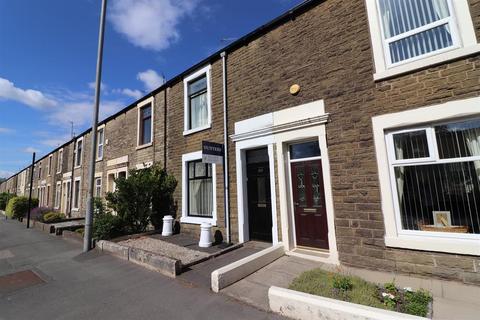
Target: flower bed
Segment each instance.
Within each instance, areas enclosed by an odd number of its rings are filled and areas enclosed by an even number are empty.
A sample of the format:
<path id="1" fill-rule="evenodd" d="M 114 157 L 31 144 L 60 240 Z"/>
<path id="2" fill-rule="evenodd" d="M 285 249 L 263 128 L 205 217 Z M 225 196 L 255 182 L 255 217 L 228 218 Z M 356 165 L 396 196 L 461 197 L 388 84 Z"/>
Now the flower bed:
<path id="1" fill-rule="evenodd" d="M 315 269 L 303 273 L 292 282 L 289 288 L 293 290 L 363 305 L 419 316 L 424 317 L 431 317 L 431 306 L 432 298 L 429 292 L 424 290 L 413 291 L 409 288 L 397 288 L 394 283 L 387 283 L 381 286 L 368 282 L 358 277 L 344 275 L 340 273 L 328 272 L 321 269 Z"/>

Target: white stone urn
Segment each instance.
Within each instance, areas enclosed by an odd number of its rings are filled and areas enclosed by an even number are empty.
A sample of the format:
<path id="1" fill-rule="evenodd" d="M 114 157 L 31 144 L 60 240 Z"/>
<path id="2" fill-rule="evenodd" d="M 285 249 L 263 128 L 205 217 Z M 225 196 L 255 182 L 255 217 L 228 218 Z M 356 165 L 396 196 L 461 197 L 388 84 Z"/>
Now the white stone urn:
<path id="1" fill-rule="evenodd" d="M 200 227 L 201 229 L 200 236 L 199 247 L 204 247 L 202 248 L 211 247 L 212 245 L 212 237 L 211 233 L 212 225 L 209 223 L 202 223 Z"/>
<path id="2" fill-rule="evenodd" d="M 168 215 L 163 217 L 163 221 L 162 236 L 171 236 L 173 233 L 173 217 L 170 215 Z"/>

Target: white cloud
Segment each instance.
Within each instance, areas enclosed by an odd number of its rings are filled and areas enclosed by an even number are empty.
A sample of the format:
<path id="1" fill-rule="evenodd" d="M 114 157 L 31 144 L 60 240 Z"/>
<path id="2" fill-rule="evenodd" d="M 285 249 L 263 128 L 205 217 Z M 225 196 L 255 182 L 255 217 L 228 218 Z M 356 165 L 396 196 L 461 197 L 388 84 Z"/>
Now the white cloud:
<path id="1" fill-rule="evenodd" d="M 111 5 L 109 16 L 115 30 L 125 36 L 133 45 L 146 49 L 160 51 L 169 47 L 174 42 L 181 38 L 178 29 L 178 24 L 184 16 L 191 13 L 198 4 L 199 0 L 114 0 Z"/>
<path id="2" fill-rule="evenodd" d="M 41 143 L 46 146 L 55 148 L 58 147 L 71 139 L 71 136 L 68 134 L 58 137 L 51 134 L 50 133 L 49 138 L 45 139 L 42 140 Z"/>
<path id="3" fill-rule="evenodd" d="M 24 148 L 22 151 L 26 153 L 33 153 L 33 152 L 37 153 L 41 150 L 31 147 L 26 147 L 28 148 Z"/>
<path id="4" fill-rule="evenodd" d="M 122 94 L 126 96 L 131 97 L 135 99 L 137 99 L 141 98 L 144 94 L 143 92 L 139 90 L 133 89 L 123 88 L 125 89 L 114 89 L 113 92 L 116 93 Z"/>
<path id="5" fill-rule="evenodd" d="M 137 73 L 137 79 L 143 82 L 144 86 L 147 91 L 151 91 L 157 88 L 162 85 L 165 81 L 164 77 L 160 75 L 155 71 L 151 69 L 141 72 Z"/>
<path id="6" fill-rule="evenodd" d="M 13 100 L 24 104 L 37 109 L 42 109 L 56 106 L 57 102 L 39 91 L 30 89 L 22 89 L 15 86 L 14 83 L 4 78 L 0 78 L 0 98 L 4 98 L 9 100 Z"/>
<path id="7" fill-rule="evenodd" d="M 50 114 L 48 116 L 49 122 L 52 124 L 58 125 L 69 128 L 71 124 L 70 121 L 74 122 L 75 127 L 81 127 L 90 126 L 91 119 L 93 114 L 93 100 L 84 100 L 86 101 L 67 102 Z M 117 101 L 107 101 L 109 100 L 101 102 L 99 120 L 103 119 L 112 114 L 120 110 L 125 105 L 121 102 Z"/>
<path id="8" fill-rule="evenodd" d="M 108 85 L 103 82 L 101 82 L 101 86 L 100 87 L 102 92 L 108 90 Z M 95 90 L 96 86 L 96 82 L 94 81 L 88 83 L 88 87 L 93 90 Z"/>
<path id="9" fill-rule="evenodd" d="M 4 170 L 0 170 L 0 178 L 7 178 L 13 175 L 13 172 Z"/>

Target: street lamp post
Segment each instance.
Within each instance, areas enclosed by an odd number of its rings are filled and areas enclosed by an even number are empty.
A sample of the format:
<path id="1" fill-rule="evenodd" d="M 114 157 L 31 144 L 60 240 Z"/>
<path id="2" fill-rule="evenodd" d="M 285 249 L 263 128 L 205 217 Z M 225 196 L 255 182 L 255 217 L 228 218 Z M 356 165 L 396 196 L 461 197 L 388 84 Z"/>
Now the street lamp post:
<path id="1" fill-rule="evenodd" d="M 104 37 L 106 12 L 107 8 L 107 0 L 102 0 L 98 46 L 96 76 L 95 97 L 92 123 L 91 146 L 88 181 L 87 206 L 85 224 L 84 242 L 83 251 L 87 252 L 92 249 L 92 238 L 93 216 L 93 196 L 94 188 L 95 166 L 97 142 L 97 131 L 101 83 Z"/>

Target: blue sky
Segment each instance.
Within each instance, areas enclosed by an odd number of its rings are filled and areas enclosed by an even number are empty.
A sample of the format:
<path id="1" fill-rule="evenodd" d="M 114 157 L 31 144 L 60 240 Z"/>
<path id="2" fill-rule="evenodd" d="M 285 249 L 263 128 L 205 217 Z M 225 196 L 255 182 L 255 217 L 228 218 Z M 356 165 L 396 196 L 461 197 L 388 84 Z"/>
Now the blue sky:
<path id="1" fill-rule="evenodd" d="M 101 0 L 78 0 L 74 1 L 56 0 L 24 0 L 6 1 L 0 0 L 0 177 L 9 175 L 28 165 L 31 160 L 31 152 L 36 151 L 41 156 L 70 139 L 70 121 L 74 121 L 74 130 L 77 134 L 89 127 L 93 100 L 98 30 Z M 101 105 L 101 118 L 105 117 L 119 110 L 159 85 L 164 78 L 169 79 L 227 44 L 223 39 L 231 39 L 240 37 L 298 4 L 302 0 L 244 0 L 240 1 L 220 0 L 109 0 L 108 14 L 105 41 Z"/>

